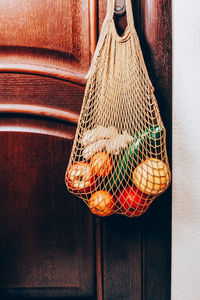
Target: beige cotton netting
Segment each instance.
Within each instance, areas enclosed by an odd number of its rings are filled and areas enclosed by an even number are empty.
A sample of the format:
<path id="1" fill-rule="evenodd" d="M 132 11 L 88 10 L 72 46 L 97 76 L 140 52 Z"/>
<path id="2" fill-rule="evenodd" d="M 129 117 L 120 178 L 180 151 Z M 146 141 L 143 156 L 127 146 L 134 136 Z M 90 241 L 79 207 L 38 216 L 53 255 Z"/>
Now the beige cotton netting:
<path id="1" fill-rule="evenodd" d="M 166 149 L 166 133 L 161 118 L 153 87 L 147 72 L 134 24 L 130 0 L 126 0 L 127 26 L 124 34 L 120 37 L 117 32 L 113 18 L 115 0 L 109 0 L 107 7 L 107 13 L 89 72 L 83 103 L 77 130 L 65 178 L 68 190 L 85 201 L 92 213 L 101 216 L 107 216 L 114 213 L 123 214 L 130 217 L 138 217 L 146 211 L 154 199 L 166 190 L 170 183 L 171 178 Z"/>

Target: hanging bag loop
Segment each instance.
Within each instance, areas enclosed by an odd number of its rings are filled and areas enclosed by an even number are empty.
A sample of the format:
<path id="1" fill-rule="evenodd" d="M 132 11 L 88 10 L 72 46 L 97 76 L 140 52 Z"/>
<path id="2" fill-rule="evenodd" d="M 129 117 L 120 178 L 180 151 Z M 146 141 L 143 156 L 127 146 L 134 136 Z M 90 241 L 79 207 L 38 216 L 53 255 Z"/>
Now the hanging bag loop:
<path id="1" fill-rule="evenodd" d="M 93 72 L 100 52 L 101 50 L 107 34 L 109 30 L 109 27 L 113 21 L 113 26 L 115 31 L 116 31 L 114 22 L 113 18 L 115 10 L 115 0 L 108 0 L 107 3 L 107 7 L 106 16 L 104 20 L 99 38 L 97 45 L 92 61 L 90 68 L 87 75 L 86 76 L 87 80 L 89 77 Z M 135 32 L 134 22 L 132 10 L 132 5 L 130 0 L 125 0 L 126 5 L 127 25 L 130 29 L 130 31 Z"/>
<path id="2" fill-rule="evenodd" d="M 107 3 L 107 7 L 106 16 L 104 20 L 99 38 L 93 58 L 88 72 L 86 76 L 86 80 L 87 79 L 93 74 L 95 67 L 106 37 L 109 31 L 109 27 L 111 27 L 117 41 L 124 42 L 130 37 L 128 36 L 132 33 L 133 35 L 135 40 L 134 44 L 137 49 L 138 55 L 142 65 L 150 86 L 153 94 L 154 89 L 148 74 L 141 49 L 139 40 L 135 29 L 134 22 L 133 12 L 132 7 L 131 0 L 125 0 L 126 5 L 127 25 L 125 32 L 122 37 L 119 36 L 116 31 L 115 24 L 113 18 L 115 9 L 115 0 L 108 0 Z"/>

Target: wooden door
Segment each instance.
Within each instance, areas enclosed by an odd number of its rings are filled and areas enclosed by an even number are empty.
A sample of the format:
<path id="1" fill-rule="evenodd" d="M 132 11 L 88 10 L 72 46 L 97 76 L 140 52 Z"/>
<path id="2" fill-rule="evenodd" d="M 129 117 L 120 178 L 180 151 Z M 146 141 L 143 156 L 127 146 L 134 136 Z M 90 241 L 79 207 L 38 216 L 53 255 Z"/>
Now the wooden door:
<path id="1" fill-rule="evenodd" d="M 171 224 L 171 191 L 169 190 L 155 202 L 145 216 L 134 220 L 119 216 L 102 219 L 92 216 L 83 202 L 74 197 L 67 192 L 64 181 L 64 176 L 71 149 L 84 92 L 85 78 L 95 47 L 97 36 L 105 16 L 106 0 L 0 0 L 0 169 L 1 208 L 0 213 L 0 295 L 6 297 L 60 297 L 84 299 L 165 300 L 170 299 L 170 256 Z M 156 93 L 161 112 L 167 131 L 168 152 L 171 159 L 171 8 L 170 0 L 132 0 L 136 26 L 141 42 L 145 59 Z M 115 18 L 119 30 L 125 26 L 125 17 Z"/>

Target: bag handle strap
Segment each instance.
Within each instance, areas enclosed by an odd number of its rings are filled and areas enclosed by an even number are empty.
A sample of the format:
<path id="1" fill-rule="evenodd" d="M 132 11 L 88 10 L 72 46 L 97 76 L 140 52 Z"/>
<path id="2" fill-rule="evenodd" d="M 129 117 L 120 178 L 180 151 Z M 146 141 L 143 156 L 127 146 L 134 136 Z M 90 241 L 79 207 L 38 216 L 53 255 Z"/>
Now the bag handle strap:
<path id="1" fill-rule="evenodd" d="M 103 45 L 106 35 L 107 35 L 110 23 L 113 19 L 115 8 L 115 0 L 107 0 L 107 11 L 106 16 L 103 23 L 101 31 L 96 48 L 92 61 L 90 68 L 86 76 L 86 79 L 88 79 L 92 74 L 98 57 L 101 49 Z M 132 8 L 131 0 L 125 0 L 126 8 L 127 19 L 127 23 L 130 28 L 134 33 L 135 31 L 134 22 Z"/>

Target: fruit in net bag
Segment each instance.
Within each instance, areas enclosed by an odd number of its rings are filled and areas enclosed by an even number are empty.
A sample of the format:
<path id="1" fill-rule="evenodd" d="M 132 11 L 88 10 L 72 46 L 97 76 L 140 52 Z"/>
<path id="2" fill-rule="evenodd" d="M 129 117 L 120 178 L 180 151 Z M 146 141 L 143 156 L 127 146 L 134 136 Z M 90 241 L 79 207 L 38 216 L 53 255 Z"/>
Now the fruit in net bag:
<path id="1" fill-rule="evenodd" d="M 98 191 L 94 193 L 89 200 L 88 204 L 90 209 L 93 214 L 100 216 L 107 216 L 113 214 L 115 205 L 115 200 L 113 196 L 109 192 L 105 191 Z"/>
<path id="2" fill-rule="evenodd" d="M 117 196 L 118 200 L 117 205 L 120 209 L 119 208 L 119 213 L 120 211 L 127 216 L 139 216 L 143 214 L 146 211 L 150 204 L 150 200 L 148 200 L 148 196 L 139 191 L 136 186 L 129 186 L 120 191 Z"/>
<path id="3" fill-rule="evenodd" d="M 90 164 L 88 163 L 83 162 L 79 162 L 70 166 L 66 173 L 66 175 L 65 179 L 67 184 L 72 191 L 72 192 L 77 193 L 82 193 L 84 194 L 92 192 L 95 187 L 95 176 L 93 172 L 93 170 Z"/>
<path id="4" fill-rule="evenodd" d="M 129 145 L 124 155 L 120 159 L 117 164 L 115 168 L 112 176 L 106 187 L 108 191 L 112 188 L 113 190 L 117 190 L 124 179 L 131 175 L 131 174 L 139 162 L 142 158 L 142 152 L 144 152 L 143 148 L 147 149 L 146 153 L 148 150 L 155 154 L 155 148 L 157 152 L 161 152 L 160 147 L 163 142 L 164 136 L 164 132 L 163 128 L 159 125 L 155 126 L 156 127 L 151 127 L 147 130 L 136 135 L 133 142 Z"/>
<path id="5" fill-rule="evenodd" d="M 91 158 L 91 165 L 93 169 L 94 174 L 99 177 L 103 177 L 107 176 L 111 173 L 113 166 L 112 160 L 110 156 L 105 152 L 101 152 L 96 154 Z"/>
<path id="6" fill-rule="evenodd" d="M 148 195 L 154 195 L 162 193 L 168 186 L 170 182 L 170 177 L 168 169 L 165 163 L 162 161 L 158 159 L 154 158 L 148 158 L 139 165 L 136 168 L 133 173 L 133 182 L 140 191 Z"/>

